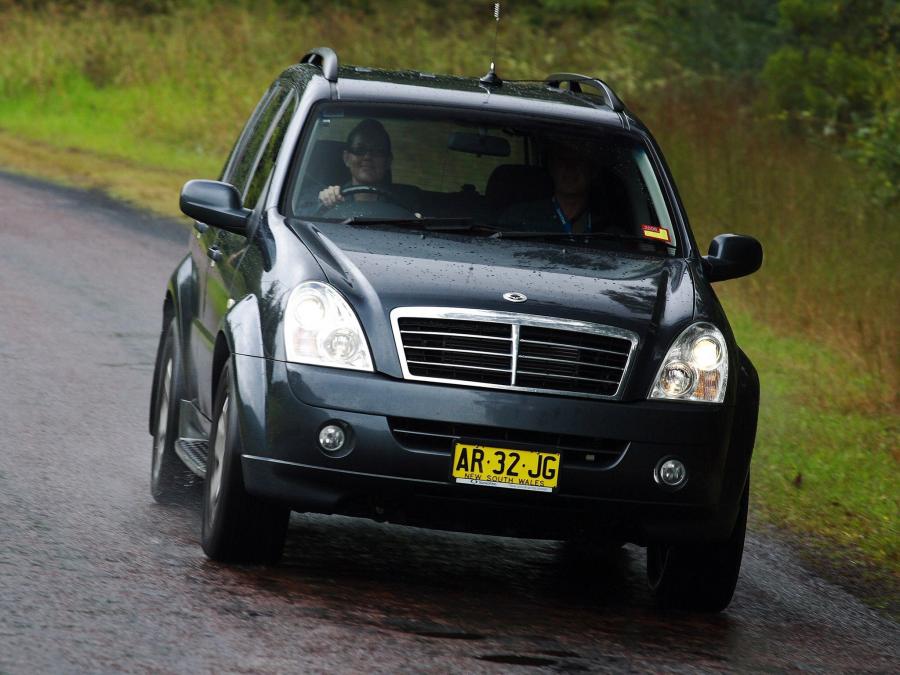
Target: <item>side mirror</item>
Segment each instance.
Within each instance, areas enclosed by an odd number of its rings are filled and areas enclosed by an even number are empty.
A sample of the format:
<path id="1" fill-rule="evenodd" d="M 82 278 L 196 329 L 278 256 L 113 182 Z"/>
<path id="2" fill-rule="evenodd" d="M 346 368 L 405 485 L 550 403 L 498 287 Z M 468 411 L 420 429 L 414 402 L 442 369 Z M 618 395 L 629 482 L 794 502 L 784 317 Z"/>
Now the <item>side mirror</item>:
<path id="1" fill-rule="evenodd" d="M 203 223 L 238 234 L 246 235 L 248 217 L 251 211 L 242 207 L 239 193 L 235 187 L 223 182 L 207 180 L 191 180 L 186 183 L 182 189 L 180 197 L 180 209 L 188 216 Z"/>
<path id="2" fill-rule="evenodd" d="M 751 236 L 731 234 L 722 234 L 715 237 L 710 244 L 708 255 L 703 257 L 704 266 L 707 272 L 708 279 L 713 282 L 737 278 L 751 274 L 760 268 L 763 260 L 763 253 L 761 243 Z"/>

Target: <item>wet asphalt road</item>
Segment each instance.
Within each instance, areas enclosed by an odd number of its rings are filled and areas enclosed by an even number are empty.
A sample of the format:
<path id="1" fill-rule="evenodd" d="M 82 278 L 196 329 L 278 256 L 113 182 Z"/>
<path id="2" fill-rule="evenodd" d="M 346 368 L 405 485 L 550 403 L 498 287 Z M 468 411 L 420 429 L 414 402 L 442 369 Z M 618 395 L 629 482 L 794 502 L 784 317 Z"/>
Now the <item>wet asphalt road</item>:
<path id="1" fill-rule="evenodd" d="M 900 658 L 900 629 L 802 567 L 784 543 L 751 531 L 737 593 L 729 611 L 713 617 L 657 612 L 644 587 L 643 550 L 632 547 L 589 557 L 558 544 L 432 532 L 342 518 L 293 515 L 284 563 L 274 568 L 229 567 L 206 561 L 198 545 L 199 490 L 190 504 L 166 508 L 153 503 L 148 490 L 150 451 L 147 410 L 164 283 L 188 241 L 184 226 L 139 213 L 96 195 L 50 187 L 0 174 L 0 555 L 0 672 L 279 672 L 830 671 L 896 672 Z"/>

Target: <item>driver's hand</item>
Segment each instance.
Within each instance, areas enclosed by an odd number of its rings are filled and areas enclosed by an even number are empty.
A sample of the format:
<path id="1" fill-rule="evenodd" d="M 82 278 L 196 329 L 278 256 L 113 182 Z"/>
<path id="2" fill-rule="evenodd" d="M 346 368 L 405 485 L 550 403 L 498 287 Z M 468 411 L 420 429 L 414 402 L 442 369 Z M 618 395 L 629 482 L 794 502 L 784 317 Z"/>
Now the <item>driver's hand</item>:
<path id="1" fill-rule="evenodd" d="M 324 189 L 319 193 L 318 197 L 323 206 L 327 207 L 331 207 L 340 202 L 344 201 L 340 186 L 334 185 L 335 186 L 330 186 Z"/>

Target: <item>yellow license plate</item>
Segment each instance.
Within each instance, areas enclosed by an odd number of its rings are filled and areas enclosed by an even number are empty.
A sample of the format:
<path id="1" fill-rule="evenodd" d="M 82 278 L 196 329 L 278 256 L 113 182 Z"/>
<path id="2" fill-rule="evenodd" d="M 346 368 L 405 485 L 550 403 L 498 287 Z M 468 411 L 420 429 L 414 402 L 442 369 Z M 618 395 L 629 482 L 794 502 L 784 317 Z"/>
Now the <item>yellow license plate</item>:
<path id="1" fill-rule="evenodd" d="M 468 442 L 456 442 L 454 449 L 451 475 L 455 482 L 468 484 L 546 492 L 553 492 L 558 484 L 560 461 L 560 454 L 556 453 L 498 447 Z"/>

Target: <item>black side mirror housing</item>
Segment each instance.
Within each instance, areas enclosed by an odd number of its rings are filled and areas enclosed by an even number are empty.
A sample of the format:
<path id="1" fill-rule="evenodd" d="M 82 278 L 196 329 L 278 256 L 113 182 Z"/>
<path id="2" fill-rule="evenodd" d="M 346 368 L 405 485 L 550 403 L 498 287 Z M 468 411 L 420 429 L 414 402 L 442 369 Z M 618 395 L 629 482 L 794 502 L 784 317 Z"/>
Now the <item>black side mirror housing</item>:
<path id="1" fill-rule="evenodd" d="M 715 237 L 710 244 L 707 256 L 703 257 L 704 266 L 710 282 L 722 281 L 741 277 L 754 273 L 760 268 L 763 260 L 763 251 L 760 242 L 751 236 L 731 234 L 722 234 Z"/>
<path id="2" fill-rule="evenodd" d="M 183 186 L 180 197 L 180 210 L 188 216 L 203 223 L 241 235 L 246 235 L 250 210 L 242 207 L 240 196 L 236 188 L 229 184 L 218 181 L 206 180 L 190 180 Z"/>

